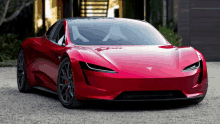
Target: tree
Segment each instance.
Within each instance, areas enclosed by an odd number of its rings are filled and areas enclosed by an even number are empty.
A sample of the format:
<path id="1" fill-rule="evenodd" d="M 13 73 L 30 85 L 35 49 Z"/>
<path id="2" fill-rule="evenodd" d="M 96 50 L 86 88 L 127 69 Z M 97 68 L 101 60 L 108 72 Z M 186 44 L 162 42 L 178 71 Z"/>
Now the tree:
<path id="1" fill-rule="evenodd" d="M 151 20 L 151 24 L 156 28 L 159 29 L 159 25 L 163 25 L 163 4 L 162 0 L 150 0 L 150 9 L 151 17 L 150 15 Z"/>
<path id="2" fill-rule="evenodd" d="M 12 20 L 18 16 L 22 9 L 28 6 L 34 2 L 36 0 L 0 0 L 0 27 L 3 22 L 7 22 Z"/>

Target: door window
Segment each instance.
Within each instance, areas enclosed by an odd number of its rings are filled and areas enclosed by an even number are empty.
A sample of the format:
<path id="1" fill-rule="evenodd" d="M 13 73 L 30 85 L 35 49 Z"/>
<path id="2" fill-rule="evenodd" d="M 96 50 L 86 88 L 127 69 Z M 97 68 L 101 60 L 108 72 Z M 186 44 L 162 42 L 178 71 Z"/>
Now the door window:
<path id="1" fill-rule="evenodd" d="M 65 45 L 62 43 L 65 43 L 65 31 L 64 24 L 61 22 L 58 26 L 52 37 L 51 41 L 52 39 L 52 43 L 53 42 L 59 45 Z"/>
<path id="2" fill-rule="evenodd" d="M 61 29 L 58 34 L 56 41 L 57 41 L 57 44 L 62 45 L 63 43 L 64 42 L 65 44 L 64 40 L 65 42 L 64 38 L 65 34 L 64 24 L 61 28 Z"/>
<path id="3" fill-rule="evenodd" d="M 53 30 L 52 30 L 55 26 L 57 23 L 54 23 L 48 30 L 46 33 L 46 37 L 49 39 Z"/>

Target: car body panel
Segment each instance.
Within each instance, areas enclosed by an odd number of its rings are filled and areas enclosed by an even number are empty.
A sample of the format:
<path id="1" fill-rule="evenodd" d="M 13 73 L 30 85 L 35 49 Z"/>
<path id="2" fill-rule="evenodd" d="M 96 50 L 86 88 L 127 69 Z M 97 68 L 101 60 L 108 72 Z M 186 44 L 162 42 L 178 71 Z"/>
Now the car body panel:
<path id="1" fill-rule="evenodd" d="M 70 41 L 68 21 L 64 19 L 65 35 L 65 46 L 60 46 L 51 42 L 45 35 L 37 38 L 27 38 L 21 45 L 25 55 L 25 62 L 28 82 L 32 86 L 41 86 L 56 92 L 57 90 L 57 78 L 59 66 L 64 58 L 68 57 L 70 61 L 74 80 L 76 99 L 80 100 L 95 99 L 113 100 L 121 93 L 125 91 L 155 91 L 178 90 L 183 92 L 187 98 L 197 97 L 205 94 L 207 89 L 207 69 L 205 59 L 201 52 L 191 47 L 176 47 L 168 43 L 167 45 L 92 45 L 94 46 L 86 45 L 75 45 Z M 84 62 L 105 67 L 118 72 L 116 73 L 112 73 L 98 72 L 84 69 L 83 70 L 78 62 Z M 186 72 L 182 72 L 184 68 L 200 60 L 201 58 L 203 65 L 202 71 L 201 69 Z M 198 81 L 201 74 L 203 74 L 201 82 Z"/>
<path id="2" fill-rule="evenodd" d="M 34 38 L 28 39 L 22 43 L 22 47 L 24 50 L 24 52 L 26 60 L 28 60 L 26 63 L 27 76 L 30 81 L 30 85 L 37 85 L 45 87 L 54 90 L 52 91 L 56 91 L 56 86 L 58 69 L 61 61 L 62 60 L 58 59 L 58 56 L 61 56 L 63 52 L 66 48 L 62 46 L 57 46 L 59 45 L 54 44 L 48 40 L 47 40 L 45 36 L 41 37 L 43 38 L 37 38 L 37 40 L 33 39 Z M 28 44 L 36 44 L 34 45 L 26 45 Z"/>

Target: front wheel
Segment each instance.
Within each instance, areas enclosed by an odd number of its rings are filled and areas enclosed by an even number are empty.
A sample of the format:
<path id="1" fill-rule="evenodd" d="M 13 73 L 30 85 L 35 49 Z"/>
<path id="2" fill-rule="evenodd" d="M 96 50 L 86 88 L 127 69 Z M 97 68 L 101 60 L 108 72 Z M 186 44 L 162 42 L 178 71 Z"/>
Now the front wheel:
<path id="1" fill-rule="evenodd" d="M 58 71 L 57 86 L 57 91 L 59 99 L 64 107 L 69 108 L 75 108 L 80 106 L 80 102 L 75 98 L 75 91 L 73 75 L 72 74 L 70 62 L 68 58 L 65 58 L 61 63 L 61 64 Z"/>

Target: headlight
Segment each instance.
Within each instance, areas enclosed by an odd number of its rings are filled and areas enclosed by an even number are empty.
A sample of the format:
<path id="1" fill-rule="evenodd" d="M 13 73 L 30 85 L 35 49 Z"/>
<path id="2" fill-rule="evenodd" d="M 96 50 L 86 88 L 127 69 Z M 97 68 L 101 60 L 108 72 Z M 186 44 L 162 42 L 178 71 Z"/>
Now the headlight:
<path id="1" fill-rule="evenodd" d="M 96 71 L 100 72 L 113 73 L 117 73 L 117 72 L 108 68 L 96 65 L 84 62 L 79 62 L 82 69 L 84 69 Z"/>
<path id="2" fill-rule="evenodd" d="M 201 60 L 191 65 L 186 67 L 187 68 L 184 68 L 182 72 L 186 72 L 195 70 L 200 68 L 200 64 Z"/>

